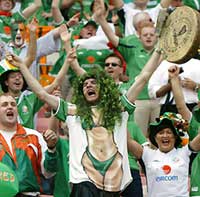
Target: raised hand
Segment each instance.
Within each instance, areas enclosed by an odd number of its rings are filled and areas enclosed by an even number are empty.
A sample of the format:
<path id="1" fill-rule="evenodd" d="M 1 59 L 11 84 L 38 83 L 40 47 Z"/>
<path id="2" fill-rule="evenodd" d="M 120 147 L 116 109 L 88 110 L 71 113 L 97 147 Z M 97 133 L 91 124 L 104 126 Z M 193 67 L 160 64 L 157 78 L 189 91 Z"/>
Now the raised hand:
<path id="1" fill-rule="evenodd" d="M 79 23 L 80 17 L 80 12 L 77 13 L 70 18 L 67 23 L 66 23 L 68 27 L 71 27 Z"/>
<path id="2" fill-rule="evenodd" d="M 174 65 L 172 66 L 168 69 L 169 80 L 170 79 L 171 79 L 175 77 L 178 77 L 179 76 L 180 68 L 178 66 Z"/>
<path id="3" fill-rule="evenodd" d="M 23 65 L 25 65 L 25 62 L 20 58 L 16 55 L 14 54 L 9 53 L 11 52 L 6 52 L 6 53 L 5 57 L 8 62 L 14 66 L 19 68 Z"/>
<path id="4" fill-rule="evenodd" d="M 105 18 L 105 10 L 104 1 L 102 0 L 95 0 L 94 2 L 94 6 L 93 11 L 94 9 L 93 17 L 96 22 L 99 22 L 100 19 Z"/>
<path id="5" fill-rule="evenodd" d="M 27 29 L 28 27 L 29 31 L 36 32 L 36 31 L 38 27 L 38 23 L 39 23 L 37 19 L 34 17 L 31 21 L 27 26 Z"/>
<path id="6" fill-rule="evenodd" d="M 68 52 L 67 56 L 67 60 L 70 65 L 75 59 L 76 61 L 77 57 L 76 50 L 78 46 L 77 46 L 73 48 Z"/>

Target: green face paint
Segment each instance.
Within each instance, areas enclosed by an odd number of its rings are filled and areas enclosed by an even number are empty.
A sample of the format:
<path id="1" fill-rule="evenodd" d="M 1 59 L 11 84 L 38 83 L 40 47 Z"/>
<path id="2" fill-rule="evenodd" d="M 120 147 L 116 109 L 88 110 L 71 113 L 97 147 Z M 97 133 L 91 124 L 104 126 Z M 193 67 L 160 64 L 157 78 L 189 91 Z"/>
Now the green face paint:
<path id="1" fill-rule="evenodd" d="M 16 46 L 21 47 L 24 43 L 25 39 L 25 35 L 26 33 L 24 24 L 20 23 L 18 24 L 13 24 L 12 28 L 11 29 L 11 36 L 12 40 Z"/>

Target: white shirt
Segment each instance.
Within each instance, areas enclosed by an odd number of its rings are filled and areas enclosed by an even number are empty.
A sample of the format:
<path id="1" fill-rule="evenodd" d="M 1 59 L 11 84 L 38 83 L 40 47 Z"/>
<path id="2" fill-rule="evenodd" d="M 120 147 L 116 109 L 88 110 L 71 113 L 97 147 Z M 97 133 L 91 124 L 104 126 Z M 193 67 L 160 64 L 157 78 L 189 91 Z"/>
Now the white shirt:
<path id="1" fill-rule="evenodd" d="M 142 158 L 144 162 L 146 169 L 147 177 L 148 197 L 189 197 L 188 178 L 189 174 L 188 169 L 189 171 L 189 157 L 191 152 L 188 148 L 188 144 L 182 148 L 174 149 L 167 153 L 164 153 L 159 150 L 154 150 L 145 145 L 143 152 Z"/>
<path id="2" fill-rule="evenodd" d="M 177 65 L 175 63 L 171 63 L 165 60 L 164 60 L 155 71 L 151 77 L 148 84 L 148 89 L 150 98 L 159 99 L 160 104 L 164 104 L 166 99 L 166 95 L 162 97 L 158 98 L 156 97 L 156 93 L 162 86 L 167 84 L 168 82 L 168 69 L 173 65 Z M 184 79 L 185 77 L 189 78 L 195 82 L 198 83 L 200 83 L 200 60 L 194 59 L 190 59 L 189 61 L 183 64 L 180 64 L 176 66 L 181 67 L 182 67 L 184 71 L 184 72 L 180 74 L 181 79 Z M 196 103 L 198 102 L 198 98 L 197 94 L 194 90 L 183 88 L 182 87 L 184 98 L 186 103 Z M 172 91 L 171 93 L 171 99 L 173 96 Z M 173 104 L 175 104 L 175 101 L 173 101 Z"/>

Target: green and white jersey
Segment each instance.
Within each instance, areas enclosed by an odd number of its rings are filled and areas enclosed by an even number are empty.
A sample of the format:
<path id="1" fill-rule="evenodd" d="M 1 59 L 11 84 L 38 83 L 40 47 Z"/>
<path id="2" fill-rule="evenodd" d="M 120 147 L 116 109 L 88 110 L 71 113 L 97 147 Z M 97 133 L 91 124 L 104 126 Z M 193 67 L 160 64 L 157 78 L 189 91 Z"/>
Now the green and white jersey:
<path id="1" fill-rule="evenodd" d="M 22 92 L 19 98 L 16 99 L 17 103 L 18 113 L 19 114 L 18 119 L 19 123 L 28 128 L 34 128 L 34 117 L 35 115 L 43 105 L 44 103 L 40 100 L 38 98 L 34 93 L 27 90 L 26 90 Z"/>
<path id="2" fill-rule="evenodd" d="M 69 197 L 70 195 L 69 175 L 69 140 L 61 138 L 60 137 L 56 145 L 56 150 L 58 158 L 57 167 L 57 171 L 55 176 L 54 193 L 54 197 Z"/>

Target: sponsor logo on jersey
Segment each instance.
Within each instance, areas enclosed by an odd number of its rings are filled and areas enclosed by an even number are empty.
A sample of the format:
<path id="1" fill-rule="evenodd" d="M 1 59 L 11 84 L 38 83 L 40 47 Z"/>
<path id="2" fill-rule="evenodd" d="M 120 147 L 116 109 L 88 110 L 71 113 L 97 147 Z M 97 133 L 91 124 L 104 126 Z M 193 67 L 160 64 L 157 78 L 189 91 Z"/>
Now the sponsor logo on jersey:
<path id="1" fill-rule="evenodd" d="M 166 175 L 170 173 L 171 171 L 171 167 L 168 165 L 164 165 L 162 168 L 162 169 Z"/>
<path id="2" fill-rule="evenodd" d="M 178 176 L 174 176 L 176 175 L 171 176 L 169 175 L 171 171 L 171 167 L 168 165 L 163 165 L 162 168 L 163 171 L 166 176 L 157 176 L 156 178 L 156 182 L 167 181 L 178 181 Z"/>
<path id="3" fill-rule="evenodd" d="M 164 181 L 162 182 L 166 181 L 164 182 L 178 181 L 178 176 L 158 176 L 154 179 L 156 179 L 156 182 L 159 182 Z"/>

